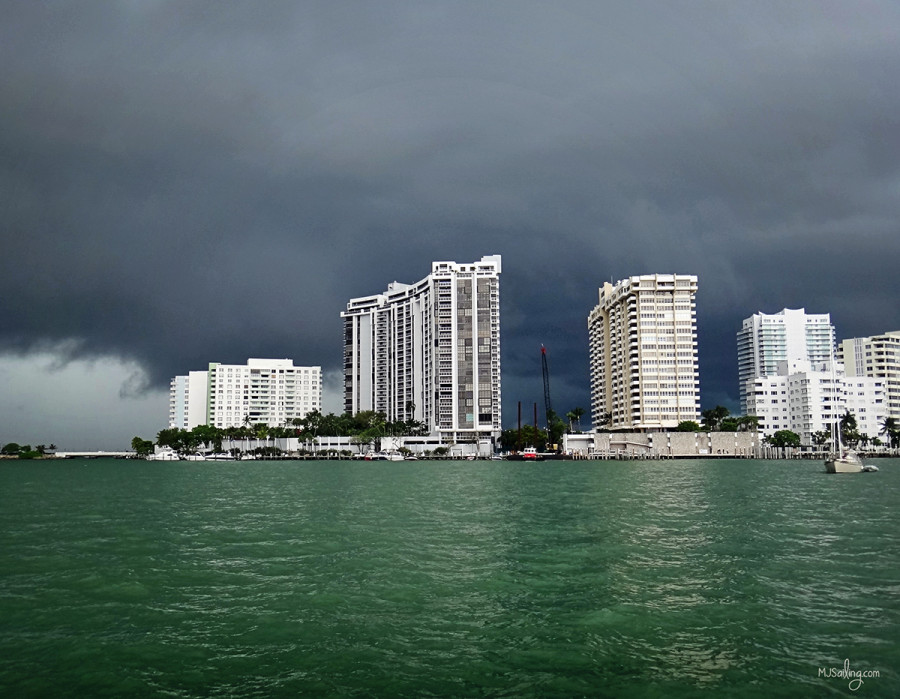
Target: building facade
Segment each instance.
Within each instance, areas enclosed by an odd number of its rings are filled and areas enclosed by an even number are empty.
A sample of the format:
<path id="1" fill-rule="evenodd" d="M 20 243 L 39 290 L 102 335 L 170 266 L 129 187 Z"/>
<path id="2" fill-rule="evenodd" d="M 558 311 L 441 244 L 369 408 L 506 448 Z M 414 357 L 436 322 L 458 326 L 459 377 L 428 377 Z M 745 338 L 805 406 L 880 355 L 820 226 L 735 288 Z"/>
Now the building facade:
<path id="1" fill-rule="evenodd" d="M 844 363 L 847 376 L 879 378 L 884 382 L 886 406 L 886 415 L 900 421 L 900 331 L 891 331 L 876 336 L 846 339 L 838 346 L 838 359 Z"/>
<path id="2" fill-rule="evenodd" d="M 389 421 L 416 420 L 427 425 L 432 434 L 440 434 L 445 440 L 459 442 L 498 437 L 501 427 L 499 276 L 501 272 L 501 256 L 486 256 L 476 263 L 433 262 L 431 275 L 414 284 L 391 283 L 383 294 L 351 299 L 341 314 L 344 324 L 344 408 L 352 414 L 369 410 L 383 412 Z"/>
<path id="3" fill-rule="evenodd" d="M 208 387 L 208 371 L 192 371 L 187 375 L 174 377 L 170 382 L 169 419 L 168 427 L 189 430 L 198 425 L 207 423 L 208 403 L 207 391 Z"/>
<path id="4" fill-rule="evenodd" d="M 631 277 L 613 284 L 606 283 L 599 291 L 599 303 L 588 316 L 592 418 L 595 428 L 604 424 L 612 430 L 652 431 L 673 428 L 683 421 L 699 421 L 699 388 L 695 296 L 697 291 L 697 276 L 658 274 Z"/>
<path id="5" fill-rule="evenodd" d="M 229 365 L 211 362 L 207 371 L 190 372 L 188 376 L 176 376 L 170 383 L 170 412 L 169 427 L 189 429 L 202 423 L 221 428 L 237 427 L 262 423 L 271 426 L 281 426 L 322 407 L 321 366 L 295 367 L 291 359 L 251 359 L 244 365 Z"/>
<path id="6" fill-rule="evenodd" d="M 805 309 L 785 309 L 775 314 L 757 313 L 743 321 L 741 330 L 737 332 L 738 372 L 741 413 L 745 415 L 755 414 L 750 410 L 748 399 L 750 392 L 756 391 L 754 379 L 778 375 L 779 362 L 797 363 L 805 361 L 813 365 L 832 361 L 834 357 L 834 331 L 829 314 L 806 314 Z"/>
<path id="7" fill-rule="evenodd" d="M 856 418 L 858 434 L 872 438 L 876 437 L 885 413 L 884 383 L 881 379 L 845 376 L 843 364 L 835 363 L 833 371 L 829 362 L 813 364 L 803 359 L 791 363 L 784 361 L 779 363 L 774 376 L 758 377 L 747 383 L 747 414 L 759 417 L 758 429 L 765 437 L 782 430 L 789 430 L 799 435 L 803 445 L 815 445 L 815 433 L 833 435 L 835 426 L 847 411 Z"/>

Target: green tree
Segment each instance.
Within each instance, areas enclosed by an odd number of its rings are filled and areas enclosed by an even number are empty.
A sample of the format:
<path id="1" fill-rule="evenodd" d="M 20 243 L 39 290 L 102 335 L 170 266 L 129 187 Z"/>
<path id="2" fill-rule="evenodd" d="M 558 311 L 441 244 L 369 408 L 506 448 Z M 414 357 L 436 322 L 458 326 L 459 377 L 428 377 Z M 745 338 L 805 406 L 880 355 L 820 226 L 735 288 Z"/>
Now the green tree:
<path id="1" fill-rule="evenodd" d="M 724 406 L 718 405 L 714 408 L 705 410 L 701 412 L 702 423 L 705 429 L 709 431 L 719 431 L 722 423 L 730 415 L 730 411 Z"/>
<path id="2" fill-rule="evenodd" d="M 886 416 L 882 420 L 880 434 L 885 436 L 887 443 L 891 448 L 895 447 L 900 439 L 900 425 L 895 417 Z"/>
<path id="3" fill-rule="evenodd" d="M 510 452 L 517 452 L 522 450 L 526 447 L 533 446 L 539 451 L 545 451 L 547 447 L 547 433 L 539 428 L 536 432 L 533 425 L 526 424 L 522 426 L 521 431 L 517 429 L 508 429 L 501 432 L 499 443 L 502 450 Z"/>
<path id="4" fill-rule="evenodd" d="M 157 434 L 156 445 L 162 448 L 169 448 L 177 450 L 180 446 L 181 442 L 181 430 L 178 428 L 167 428 L 159 431 Z"/>
<path id="5" fill-rule="evenodd" d="M 674 431 L 679 432 L 697 432 L 701 431 L 701 426 L 695 421 L 682 421 L 675 427 Z"/>
<path id="6" fill-rule="evenodd" d="M 739 418 L 735 416 L 729 416 L 722 419 L 718 427 L 718 431 L 723 432 L 737 432 L 739 427 Z"/>
<path id="7" fill-rule="evenodd" d="M 811 438 L 814 444 L 820 447 L 822 447 L 828 443 L 831 438 L 829 431 L 822 430 L 811 433 Z"/>
<path id="8" fill-rule="evenodd" d="M 4 455 L 13 456 L 18 455 L 22 451 L 22 447 L 17 443 L 12 442 L 4 445 L 0 450 L 0 454 Z"/>
<path id="9" fill-rule="evenodd" d="M 794 432 L 789 430 L 779 430 L 772 435 L 765 438 L 765 442 L 771 446 L 776 447 L 795 447 L 800 446 L 801 440 L 800 436 Z"/>
<path id="10" fill-rule="evenodd" d="M 580 418 L 585 412 L 583 408 L 577 407 L 566 413 L 566 417 L 568 421 L 569 432 L 581 432 L 580 425 Z"/>
<path id="11" fill-rule="evenodd" d="M 566 424 L 552 409 L 548 415 L 547 438 L 546 445 L 550 448 L 558 448 L 562 437 L 566 430 Z"/>
<path id="12" fill-rule="evenodd" d="M 131 442 L 132 449 L 137 457 L 144 458 L 153 452 L 153 442 L 150 440 L 145 440 L 138 436 L 135 436 Z"/>
<path id="13" fill-rule="evenodd" d="M 840 426 L 842 443 L 850 446 L 854 446 L 860 441 L 860 436 L 857 430 L 857 422 L 855 416 L 847 410 L 840 419 Z"/>
<path id="14" fill-rule="evenodd" d="M 502 430 L 499 439 L 500 450 L 509 452 L 517 450 L 519 448 L 518 443 L 518 430 L 514 429 L 505 429 L 507 430 Z"/>
<path id="15" fill-rule="evenodd" d="M 612 422 L 612 412 L 606 411 L 601 414 L 597 422 L 598 424 L 594 425 L 594 428 L 599 431 L 609 431 L 606 429 Z"/>
<path id="16" fill-rule="evenodd" d="M 746 415 L 738 418 L 738 431 L 743 432 L 757 432 L 758 430 L 760 418 L 758 416 L 750 415 Z"/>

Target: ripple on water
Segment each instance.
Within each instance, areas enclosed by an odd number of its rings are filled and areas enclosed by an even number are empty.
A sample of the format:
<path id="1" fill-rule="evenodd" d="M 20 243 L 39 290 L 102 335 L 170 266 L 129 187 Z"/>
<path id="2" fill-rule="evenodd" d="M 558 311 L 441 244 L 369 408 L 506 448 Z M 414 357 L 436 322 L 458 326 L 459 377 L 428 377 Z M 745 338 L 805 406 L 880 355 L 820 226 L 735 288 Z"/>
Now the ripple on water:
<path id="1" fill-rule="evenodd" d="M 805 464 L 762 462 L 616 462 L 527 465 L 470 463 L 364 464 L 357 463 L 133 464 L 95 461 L 74 469 L 46 465 L 35 471 L 17 465 L 0 471 L 0 685 L 10 695 L 59 693 L 209 695 L 544 696 L 607 695 L 694 696 L 700 691 L 755 696 L 779 691 L 795 695 L 844 690 L 844 683 L 817 678 L 817 668 L 851 663 L 883 673 L 865 684 L 870 696 L 900 695 L 896 635 L 900 613 L 900 526 L 894 513 L 900 482 L 900 462 L 886 462 L 874 480 L 829 478 Z M 45 658 L 59 659 L 48 679 Z"/>

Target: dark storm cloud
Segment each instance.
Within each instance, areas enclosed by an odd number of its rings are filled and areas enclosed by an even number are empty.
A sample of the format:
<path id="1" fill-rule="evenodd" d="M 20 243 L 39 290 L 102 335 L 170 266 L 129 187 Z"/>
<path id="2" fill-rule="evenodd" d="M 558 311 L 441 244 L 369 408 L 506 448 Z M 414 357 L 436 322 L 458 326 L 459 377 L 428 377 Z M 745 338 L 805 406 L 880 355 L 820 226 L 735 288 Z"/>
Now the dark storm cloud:
<path id="1" fill-rule="evenodd" d="M 0 349 L 20 353 L 63 347 L 69 356 L 115 355 L 142 362 L 154 386 L 213 360 L 240 362 L 251 356 L 284 356 L 334 369 L 340 365 L 340 313 L 349 297 L 380 292 L 392 280 L 414 282 L 429 273 L 431 260 L 473 261 L 486 254 L 503 254 L 503 362 L 507 423 L 515 417 L 515 401 L 540 401 L 540 344 L 550 347 L 554 403 L 560 413 L 588 402 L 586 319 L 602 282 L 655 271 L 697 274 L 703 404 L 736 399 L 734 335 L 743 317 L 789 306 L 830 313 L 842 337 L 900 328 L 894 264 L 900 245 L 900 129 L 896 77 L 900 64 L 900 11 L 894 2 L 723 3 L 236 3 L 19 3 L 6 8 L 0 35 L 0 193 L 3 251 L 0 261 Z"/>

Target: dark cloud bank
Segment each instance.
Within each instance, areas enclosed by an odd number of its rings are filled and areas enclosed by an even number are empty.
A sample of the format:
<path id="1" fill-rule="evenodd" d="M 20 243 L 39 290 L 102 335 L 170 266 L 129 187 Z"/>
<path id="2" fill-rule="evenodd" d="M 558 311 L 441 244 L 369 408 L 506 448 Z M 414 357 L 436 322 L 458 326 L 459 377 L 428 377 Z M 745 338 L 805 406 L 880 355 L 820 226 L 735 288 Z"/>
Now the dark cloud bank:
<path id="1" fill-rule="evenodd" d="M 900 328 L 897 267 L 900 233 L 900 8 L 895 2 L 815 2 L 565 3 L 22 3 L 6 6 L 0 34 L 0 201 L 2 205 L 0 272 L 0 352 L 23 354 L 53 347 L 68 357 L 113 355 L 142 362 L 154 387 L 212 360 L 241 363 L 249 356 L 287 357 L 333 370 L 341 363 L 340 313 L 349 297 L 379 292 L 392 280 L 414 282 L 429 273 L 431 260 L 470 261 L 502 253 L 503 368 L 506 423 L 515 420 L 515 401 L 541 401 L 540 344 L 549 347 L 555 406 L 561 411 L 589 406 L 586 318 L 603 281 L 654 272 L 697 274 L 702 401 L 736 405 L 735 333 L 744 316 L 793 306 L 831 314 L 841 338 Z"/>

